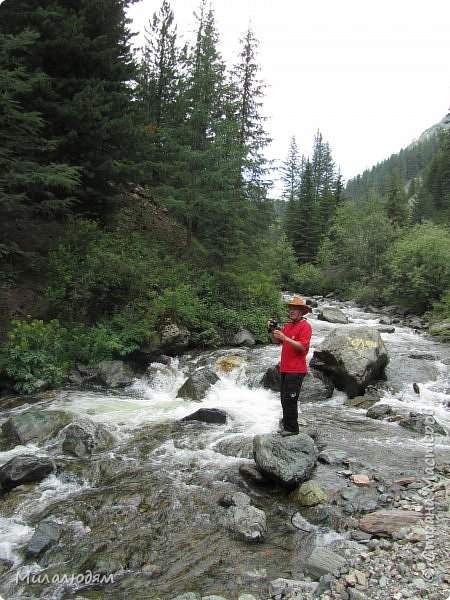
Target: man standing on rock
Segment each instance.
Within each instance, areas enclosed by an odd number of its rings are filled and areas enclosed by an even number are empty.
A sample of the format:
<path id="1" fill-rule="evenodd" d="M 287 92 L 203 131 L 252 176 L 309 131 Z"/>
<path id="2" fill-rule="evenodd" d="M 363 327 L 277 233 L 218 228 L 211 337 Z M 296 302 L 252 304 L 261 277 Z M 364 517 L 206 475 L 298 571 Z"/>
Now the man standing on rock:
<path id="1" fill-rule="evenodd" d="M 302 384 L 307 371 L 306 357 L 309 349 L 312 332 L 311 326 L 304 318 L 307 313 L 311 312 L 311 308 L 305 304 L 304 300 L 298 296 L 293 296 L 292 300 L 287 303 L 289 322 L 281 329 L 271 327 L 271 321 L 267 322 L 272 342 L 282 344 L 280 369 L 281 379 L 281 402 L 283 415 L 281 436 L 287 436 L 299 434 L 298 415 L 298 400 Z"/>

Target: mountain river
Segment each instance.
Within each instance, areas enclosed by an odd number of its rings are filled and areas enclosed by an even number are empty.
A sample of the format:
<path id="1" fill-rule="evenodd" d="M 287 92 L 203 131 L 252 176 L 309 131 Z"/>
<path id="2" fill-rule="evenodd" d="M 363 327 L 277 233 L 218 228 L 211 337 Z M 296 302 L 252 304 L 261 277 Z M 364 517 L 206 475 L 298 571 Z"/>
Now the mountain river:
<path id="1" fill-rule="evenodd" d="M 276 432 L 281 412 L 278 393 L 263 388 L 260 381 L 267 368 L 279 362 L 279 346 L 269 345 L 252 348 L 231 348 L 205 352 L 192 352 L 170 360 L 169 364 L 153 363 L 147 374 L 122 391 L 65 389 L 40 395 L 37 401 L 23 399 L 9 404 L 0 415 L 0 424 L 9 417 L 31 408 L 85 417 L 107 426 L 116 440 L 112 449 L 84 459 L 66 456 L 52 439 L 43 444 L 19 446 L 0 454 L 0 466 L 19 454 L 53 457 L 59 469 L 39 483 L 20 486 L 0 498 L 0 595 L 9 600 L 22 598 L 77 599 L 139 598 L 169 600 L 184 592 L 194 591 L 201 595 L 218 594 L 234 600 L 246 592 L 261 600 L 267 598 L 268 582 L 279 577 L 300 578 L 310 542 L 291 522 L 291 516 L 299 510 L 288 492 L 271 486 L 259 486 L 242 477 L 238 468 L 243 464 L 254 465 L 251 442 L 255 434 Z M 344 451 L 366 470 L 380 474 L 385 481 L 423 471 L 428 448 L 423 436 L 403 428 L 395 422 L 366 418 L 366 411 L 344 405 L 346 394 L 336 390 L 328 401 L 311 403 L 304 397 L 300 405 L 300 419 L 318 430 L 322 448 Z M 437 421 L 450 432 L 449 384 L 450 345 L 437 342 L 424 333 L 396 324 L 394 333 L 381 333 L 390 358 L 380 400 L 405 416 L 411 411 L 433 413 Z M 266 513 L 268 531 L 265 543 L 249 544 L 238 540 L 222 525 L 222 497 L 243 490 Z M 201 365 L 213 368 L 220 377 L 200 403 L 175 397 L 190 373 Z M 39 522 L 47 519 L 61 526 L 61 536 L 40 558 L 31 558 L 24 552 Z M 226 425 L 212 425 L 196 422 L 181 426 L 178 420 L 204 406 L 225 410 L 228 416 Z M 326 302 L 342 309 L 353 324 L 379 327 L 379 314 L 367 313 L 350 303 Z M 337 521 L 320 525 L 314 544 L 324 546 L 347 535 Z M 314 313 L 309 318 L 314 332 L 309 356 L 334 327 L 348 327 L 320 321 Z M 342 474 L 319 463 L 313 477 L 329 490 L 343 478 Z M 450 437 L 437 435 L 433 449 L 436 464 L 449 463 Z M 218 360 L 229 355 L 240 357 L 240 365 L 227 373 L 217 369 Z"/>

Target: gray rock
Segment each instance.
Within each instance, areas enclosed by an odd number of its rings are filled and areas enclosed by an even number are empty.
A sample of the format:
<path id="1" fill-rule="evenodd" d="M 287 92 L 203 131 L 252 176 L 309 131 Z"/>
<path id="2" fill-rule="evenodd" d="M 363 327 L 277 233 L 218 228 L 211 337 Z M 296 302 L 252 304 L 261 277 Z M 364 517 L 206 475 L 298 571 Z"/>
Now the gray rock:
<path id="1" fill-rule="evenodd" d="M 303 381 L 299 401 L 300 403 L 324 401 L 328 399 L 333 395 L 334 389 L 334 385 L 332 379 L 324 373 L 314 368 L 310 368 Z"/>
<path id="2" fill-rule="evenodd" d="M 60 436 L 62 440 L 62 448 L 65 453 L 80 457 L 85 457 L 90 455 L 94 452 L 102 451 L 112 446 L 114 441 L 113 437 L 107 429 L 102 425 L 86 419 L 82 419 L 69 425 L 60 432 Z"/>
<path id="3" fill-rule="evenodd" d="M 301 580 L 291 580 L 283 578 L 279 578 L 270 582 L 269 591 L 271 597 L 281 596 L 283 598 L 291 598 L 295 594 L 314 593 L 319 585 L 317 582 L 309 582 Z"/>
<path id="4" fill-rule="evenodd" d="M 382 325 L 391 325 L 392 323 L 392 319 L 390 316 L 386 315 L 382 315 L 379 319 L 379 323 Z"/>
<path id="5" fill-rule="evenodd" d="M 188 593 L 184 593 L 173 598 L 172 600 L 200 600 L 200 595 L 197 594 L 193 592 L 186 592 Z"/>
<path id="6" fill-rule="evenodd" d="M 41 521 L 35 531 L 25 550 L 27 556 L 35 558 L 41 555 L 45 550 L 58 541 L 62 533 L 63 529 L 62 525 L 49 521 Z"/>
<path id="7" fill-rule="evenodd" d="M 343 460 L 347 459 L 349 455 L 348 456 L 348 452 L 331 449 L 326 450 L 321 452 L 318 456 L 319 461 L 326 464 L 333 465 L 341 464 Z"/>
<path id="8" fill-rule="evenodd" d="M 376 420 L 380 420 L 389 415 L 392 414 L 392 407 L 386 404 L 378 403 L 368 409 L 366 416 Z"/>
<path id="9" fill-rule="evenodd" d="M 309 478 L 316 463 L 318 454 L 317 449 L 312 438 L 305 434 L 301 433 L 297 435 L 284 438 L 278 435 L 267 434 L 254 436 L 253 453 L 257 467 L 261 473 L 285 487 L 291 489 L 295 488 L 301 483 Z"/>
<path id="10" fill-rule="evenodd" d="M 221 409 L 213 408 L 201 408 L 193 413 L 182 418 L 181 421 L 182 422 L 198 421 L 211 424 L 225 424 L 227 420 L 227 413 Z"/>
<path id="11" fill-rule="evenodd" d="M 300 531 L 307 533 L 310 533 L 318 530 L 317 526 L 310 523 L 307 519 L 302 516 L 300 512 L 296 512 L 291 518 L 291 522 L 294 527 Z"/>
<path id="12" fill-rule="evenodd" d="M 384 327 L 377 327 L 377 331 L 380 333 L 383 333 L 390 334 L 395 332 L 395 327 L 391 326 L 386 326 Z"/>
<path id="13" fill-rule="evenodd" d="M 39 411 L 35 410 L 31 410 L 12 416 L 5 421 L 2 425 L 2 434 L 12 446 L 19 444 L 25 444 L 31 441 L 36 443 L 44 440 L 52 434 L 63 428 L 70 420 L 69 415 L 61 412 L 52 412 L 43 410 Z"/>
<path id="14" fill-rule="evenodd" d="M 241 504 L 239 505 L 230 507 L 227 511 L 225 519 L 225 526 L 231 531 L 240 539 L 247 542 L 256 543 L 264 542 L 267 532 L 266 514 L 261 510 L 248 504 Z"/>
<path id="15" fill-rule="evenodd" d="M 101 383 L 106 386 L 112 388 L 121 388 L 131 384 L 134 378 L 134 374 L 131 368 L 122 361 L 118 360 L 112 361 L 102 361 L 98 366 L 98 376 Z"/>
<path id="16" fill-rule="evenodd" d="M 306 567 L 311 577 L 318 579 L 326 574 L 335 572 L 345 566 L 347 562 L 345 559 L 335 552 L 324 548 L 315 548 L 311 554 L 307 559 L 306 563 Z"/>
<path id="17" fill-rule="evenodd" d="M 42 480 L 55 470 L 55 465 L 53 461 L 47 458 L 30 455 L 16 456 L 9 461 L 0 468 L 0 483 L 3 489 L 8 491 L 22 484 L 36 482 Z"/>
<path id="18" fill-rule="evenodd" d="M 194 372 L 185 382 L 178 391 L 177 397 L 180 397 L 197 401 L 201 401 L 204 397 L 209 388 L 217 382 L 219 378 L 215 372 L 207 368 L 201 368 Z"/>
<path id="19" fill-rule="evenodd" d="M 341 309 L 333 307 L 328 306 L 323 308 L 318 315 L 318 319 L 332 323 L 341 324 L 346 324 L 349 322 L 347 317 Z"/>
<path id="20" fill-rule="evenodd" d="M 431 432 L 440 435 L 447 436 L 447 432 L 436 420 L 433 415 L 417 414 L 419 413 L 410 412 L 409 416 L 399 422 L 400 426 L 421 434 L 426 434 Z"/>
<path id="21" fill-rule="evenodd" d="M 253 459 L 253 438 L 248 436 L 232 436 L 234 437 L 220 440 L 215 444 L 213 450 L 226 456 L 233 456 L 239 458 Z"/>
<path id="22" fill-rule="evenodd" d="M 251 347 L 255 345 L 256 341 L 254 337 L 248 330 L 244 328 L 240 328 L 230 339 L 230 344 L 233 346 L 244 346 Z"/>
<path id="23" fill-rule="evenodd" d="M 345 391 L 350 398 L 363 394 L 366 387 L 380 376 L 389 361 L 388 354 L 380 334 L 375 329 L 368 327 L 354 327 L 333 330 L 315 351 L 310 363 L 312 367 L 319 369 L 329 375 L 338 389 Z"/>
<path id="24" fill-rule="evenodd" d="M 269 389 L 275 392 L 280 392 L 281 383 L 281 379 L 279 370 L 278 366 L 272 366 L 267 369 L 261 381 L 261 383 L 264 388 Z"/>
<path id="25" fill-rule="evenodd" d="M 255 467 L 246 463 L 239 465 L 239 472 L 242 477 L 249 481 L 251 481 L 259 485 L 266 485 L 270 482 L 267 478 L 263 476 L 261 472 Z"/>
<path id="26" fill-rule="evenodd" d="M 332 379 L 322 372 L 314 368 L 310 368 L 303 381 L 302 387 L 299 399 L 300 403 L 324 401 L 328 399 L 332 396 L 334 389 L 334 385 Z M 268 368 L 261 381 L 262 386 L 267 389 L 271 390 L 279 393 L 281 385 L 281 377 L 277 366 L 273 366 Z"/>
<path id="27" fill-rule="evenodd" d="M 174 356 L 181 354 L 189 345 L 190 338 L 191 334 L 187 328 L 179 324 L 169 317 L 162 319 L 158 327 L 159 339 L 150 341 L 142 345 L 138 352 L 136 353 L 139 359 L 148 364 L 150 359 L 161 355 Z"/>
<path id="28" fill-rule="evenodd" d="M 369 408 L 379 401 L 378 397 L 367 395 L 362 396 L 356 396 L 353 398 L 348 398 L 344 400 L 344 405 L 353 407 L 359 409 L 367 409 Z"/>

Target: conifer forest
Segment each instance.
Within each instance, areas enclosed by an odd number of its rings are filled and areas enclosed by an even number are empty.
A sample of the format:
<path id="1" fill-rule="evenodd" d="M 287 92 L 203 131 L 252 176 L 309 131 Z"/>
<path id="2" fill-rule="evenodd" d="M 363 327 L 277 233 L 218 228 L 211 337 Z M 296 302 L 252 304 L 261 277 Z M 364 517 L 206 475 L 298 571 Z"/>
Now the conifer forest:
<path id="1" fill-rule="evenodd" d="M 270 141 L 264 113 L 265 82 L 260 79 L 258 41 L 250 27 L 241 38 L 233 64 L 225 64 L 218 49 L 220 36 L 210 4 L 199 0 L 194 41 L 186 44 L 178 38 L 176 16 L 166 0 L 147 25 L 144 48 L 133 50 L 131 25 L 125 13 L 131 0 L 5 0 L 0 7 L 0 202 L 2 217 L 0 224 L 0 374 L 23 392 L 33 392 L 37 378 L 56 388 L 68 367 L 76 361 L 95 366 L 100 360 L 127 357 L 154 338 L 160 320 L 168 315 L 189 329 L 193 348 L 214 348 L 226 343 L 226 333 L 245 326 L 260 342 L 267 342 L 266 321 L 272 315 L 284 315 L 280 291 L 291 290 L 308 296 L 330 294 L 368 304 L 397 304 L 434 322 L 448 323 L 450 310 L 450 138 L 448 117 L 415 143 L 345 183 L 324 132 L 316 131 L 308 157 L 298 153 L 294 122 L 292 138 L 277 176 L 282 180 L 282 192 L 274 198 L 271 185 L 275 169 L 264 153 Z"/>

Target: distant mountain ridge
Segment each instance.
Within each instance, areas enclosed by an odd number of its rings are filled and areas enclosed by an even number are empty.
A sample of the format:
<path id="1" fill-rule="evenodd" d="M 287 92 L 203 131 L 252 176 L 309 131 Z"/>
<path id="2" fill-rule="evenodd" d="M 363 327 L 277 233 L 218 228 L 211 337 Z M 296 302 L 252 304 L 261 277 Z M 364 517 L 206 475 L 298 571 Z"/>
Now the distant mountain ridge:
<path id="1" fill-rule="evenodd" d="M 392 155 L 376 165 L 348 181 L 346 187 L 347 194 L 354 200 L 366 196 L 370 190 L 374 190 L 383 196 L 388 192 L 390 178 L 395 175 L 402 181 L 405 186 L 414 179 L 419 177 L 425 168 L 432 160 L 440 148 L 440 139 L 439 132 L 450 128 L 450 112 L 439 121 L 424 131 L 417 139 L 412 141 L 407 147 Z"/>

